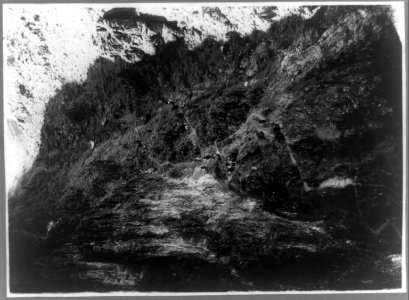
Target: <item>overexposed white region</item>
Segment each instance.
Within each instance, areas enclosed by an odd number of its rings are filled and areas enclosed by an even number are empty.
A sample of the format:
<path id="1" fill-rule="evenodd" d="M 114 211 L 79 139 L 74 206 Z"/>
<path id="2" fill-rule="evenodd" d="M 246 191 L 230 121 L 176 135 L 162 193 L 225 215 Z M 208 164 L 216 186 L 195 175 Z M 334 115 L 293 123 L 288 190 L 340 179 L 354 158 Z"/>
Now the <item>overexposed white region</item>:
<path id="1" fill-rule="evenodd" d="M 89 65 L 100 55 L 99 47 L 94 42 L 96 31 L 97 14 L 78 6 L 71 7 L 54 5 L 5 5 L 3 11 L 4 75 L 5 146 L 6 164 L 6 190 L 12 188 L 21 174 L 30 167 L 39 149 L 40 135 L 46 103 L 64 83 L 85 80 Z"/>
<path id="2" fill-rule="evenodd" d="M 394 23 L 401 42 L 403 51 L 405 51 L 406 44 L 405 41 L 405 20 L 404 7 L 404 3 L 403 1 L 401 2 L 396 2 L 391 4 L 394 18 Z"/>
<path id="3" fill-rule="evenodd" d="M 100 29 L 99 42 L 104 50 L 103 57 L 109 58 L 120 57 L 124 60 L 131 63 L 141 60 L 139 55 L 133 51 L 135 47 L 147 54 L 154 55 L 155 49 L 151 39 L 159 33 L 166 43 L 174 40 L 178 37 L 182 37 L 187 45 L 191 49 L 198 46 L 208 37 L 218 40 L 227 40 L 229 32 L 234 31 L 244 35 L 249 34 L 256 29 L 264 31 L 268 29 L 272 21 L 277 20 L 291 13 L 296 13 L 303 17 L 310 17 L 311 12 L 297 7 L 292 7 L 266 14 L 266 7 L 256 6 L 252 3 L 245 5 L 245 3 L 225 5 L 214 4 L 207 6 L 209 4 L 186 4 L 181 5 L 163 4 L 148 4 L 134 4 L 102 5 L 97 7 L 103 12 L 115 7 L 126 7 L 135 10 L 136 15 L 146 14 L 162 16 L 168 21 L 177 22 L 178 30 L 170 28 L 163 24 L 155 29 L 150 28 L 143 22 L 135 22 L 131 27 L 112 21 L 100 20 L 98 25 Z M 126 41 L 122 40 L 126 35 Z"/>
<path id="4" fill-rule="evenodd" d="M 317 9 L 312 11 L 304 10 L 300 11 L 300 4 L 289 4 L 278 6 L 274 17 L 261 17 L 266 7 L 255 3 L 212 3 L 188 4 L 184 3 L 183 5 L 171 5 L 141 4 L 127 5 L 127 7 L 135 7 L 137 13 L 142 13 L 162 16 L 171 21 L 177 21 L 179 27 L 188 31 L 191 30 L 191 34 L 184 35 L 185 40 L 191 48 L 198 46 L 205 38 L 210 37 L 220 40 L 226 40 L 228 32 L 235 31 L 243 35 L 249 34 L 254 30 L 266 31 L 270 26 L 272 21 L 278 20 L 288 15 L 296 13 L 305 18 L 309 18 L 315 13 Z M 274 5 L 274 3 L 263 3 L 268 6 Z"/>

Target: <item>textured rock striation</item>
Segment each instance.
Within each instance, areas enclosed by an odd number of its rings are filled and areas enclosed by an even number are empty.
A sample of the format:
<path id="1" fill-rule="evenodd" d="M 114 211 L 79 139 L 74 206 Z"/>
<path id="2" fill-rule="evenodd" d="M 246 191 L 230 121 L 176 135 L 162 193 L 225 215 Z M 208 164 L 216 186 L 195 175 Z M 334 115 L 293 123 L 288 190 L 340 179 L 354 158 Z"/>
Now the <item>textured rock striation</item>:
<path id="1" fill-rule="evenodd" d="M 179 26 L 165 18 L 123 9 L 111 10 L 104 15 L 104 24 L 98 30 L 111 39 L 126 41 L 127 48 L 115 47 L 126 56 L 112 61 L 101 57 L 90 67 L 84 83 L 66 83 L 46 105 L 39 155 L 9 200 L 11 281 L 13 291 L 68 291 L 74 282 L 78 290 L 194 291 L 320 289 L 369 289 L 400 286 L 399 269 L 394 263 L 392 275 L 387 272 L 385 257 L 394 257 L 393 262 L 399 261 L 402 200 L 401 44 L 392 21 L 390 9 L 384 6 L 358 7 L 316 7 L 310 19 L 295 14 L 272 22 L 266 31 L 254 31 L 245 37 L 231 30 L 225 41 L 207 38 L 193 49 L 188 39 L 175 33 L 168 42 L 163 35 L 164 30 L 178 32 Z M 142 53 L 133 47 L 141 21 L 149 29 L 161 33 L 153 36 L 155 55 L 142 55 L 141 61 L 131 62 Z M 213 9 L 205 12 L 220 19 L 222 11 Z M 115 48 L 114 42 L 105 46 Z"/>

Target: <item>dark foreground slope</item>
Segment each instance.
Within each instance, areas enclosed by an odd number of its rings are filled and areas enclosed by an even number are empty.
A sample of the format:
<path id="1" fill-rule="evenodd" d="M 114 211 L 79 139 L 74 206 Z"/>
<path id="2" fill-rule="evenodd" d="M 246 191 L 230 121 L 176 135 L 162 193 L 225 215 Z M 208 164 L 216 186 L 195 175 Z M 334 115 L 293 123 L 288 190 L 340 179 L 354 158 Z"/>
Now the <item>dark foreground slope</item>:
<path id="1" fill-rule="evenodd" d="M 374 289 L 400 286 L 399 262 L 402 194 L 401 46 L 387 7 L 322 7 L 310 21 L 293 16 L 273 24 L 270 30 L 242 37 L 233 32 L 226 43 L 208 40 L 191 52 L 181 40 L 165 45 L 159 42 L 156 56 L 146 56 L 137 64 L 99 60 L 90 68 L 86 83 L 65 85 L 49 102 L 45 115 L 40 152 L 31 170 L 23 177 L 19 189 L 9 198 L 11 286 L 13 292 L 134 290 L 191 291 L 321 289 Z"/>

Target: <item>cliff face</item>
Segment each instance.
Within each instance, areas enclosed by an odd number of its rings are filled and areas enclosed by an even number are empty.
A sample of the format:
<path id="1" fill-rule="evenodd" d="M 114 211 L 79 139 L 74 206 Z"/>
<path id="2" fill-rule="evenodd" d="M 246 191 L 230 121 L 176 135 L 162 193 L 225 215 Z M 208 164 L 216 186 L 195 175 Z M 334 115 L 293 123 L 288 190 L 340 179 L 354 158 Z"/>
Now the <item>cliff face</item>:
<path id="1" fill-rule="evenodd" d="M 273 21 L 267 31 L 255 31 L 244 37 L 233 31 L 226 34 L 226 42 L 205 38 L 196 48 L 181 32 L 198 28 L 183 28 L 162 17 L 122 9 L 108 11 L 100 21 L 101 39 L 114 41 L 103 45 L 118 57 L 112 61 L 101 57 L 89 68 L 85 82 L 64 84 L 46 106 L 39 153 L 30 171 L 24 175 L 19 188 L 9 200 L 12 289 L 18 291 L 69 289 L 63 282 L 76 282 L 80 290 L 200 290 L 365 289 L 400 286 L 400 278 L 382 273 L 382 258 L 400 252 L 402 154 L 401 89 L 401 46 L 387 6 L 351 7 L 316 7 L 311 18 L 294 15 Z M 149 37 L 156 54 L 143 56 L 136 47 L 141 24 L 156 34 Z M 202 10 L 231 28 L 221 10 Z M 23 269 L 26 275 L 41 274 L 31 285 L 20 275 Z M 298 277 L 319 264 L 323 267 L 310 275 L 311 280 Z M 263 8 L 259 20 L 275 11 Z"/>
<path id="2" fill-rule="evenodd" d="M 5 67 L 5 93 L 7 101 L 5 105 L 6 128 L 7 182 L 7 191 L 12 190 L 23 173 L 27 172 L 38 153 L 40 144 L 40 133 L 43 122 L 45 107 L 50 98 L 67 82 L 82 82 L 86 79 L 88 67 L 98 58 L 102 57 L 111 60 L 117 56 L 130 63 L 138 62 L 145 54 L 154 55 L 158 43 L 166 43 L 182 37 L 190 49 L 197 46 L 207 38 L 226 40 L 228 32 L 235 31 L 241 34 L 249 34 L 253 29 L 266 30 L 272 21 L 280 19 L 291 12 L 308 19 L 316 9 L 303 8 L 281 9 L 269 7 L 225 6 L 218 8 L 210 7 L 169 5 L 165 7 L 154 5 L 137 5 L 127 8 L 115 8 L 109 11 L 109 5 L 87 7 L 83 5 L 9 5 L 5 6 L 4 21 Z"/>

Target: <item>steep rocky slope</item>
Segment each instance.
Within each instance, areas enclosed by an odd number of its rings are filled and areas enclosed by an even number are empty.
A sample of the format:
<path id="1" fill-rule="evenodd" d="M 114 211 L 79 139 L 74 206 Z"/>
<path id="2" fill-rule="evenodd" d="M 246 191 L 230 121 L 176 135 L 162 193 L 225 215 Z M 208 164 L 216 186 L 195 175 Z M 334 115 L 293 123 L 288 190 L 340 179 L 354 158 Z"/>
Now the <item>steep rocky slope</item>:
<path id="1" fill-rule="evenodd" d="M 139 61 L 146 54 L 153 55 L 158 42 L 166 43 L 182 36 L 190 49 L 197 46 L 208 37 L 226 40 L 228 31 L 236 31 L 242 34 L 249 34 L 253 29 L 266 30 L 272 21 L 277 20 L 290 13 L 294 13 L 308 19 L 316 9 L 302 8 L 282 8 L 238 6 L 204 7 L 196 5 L 187 5 L 183 6 L 170 4 L 166 6 L 131 4 L 126 8 L 115 8 L 109 11 L 111 5 L 46 5 L 5 5 L 4 19 L 5 71 L 5 82 L 6 152 L 7 190 L 12 190 L 23 173 L 29 169 L 38 153 L 40 142 L 40 134 L 46 104 L 61 86 L 68 82 L 84 82 L 88 67 L 99 57 L 110 59 L 117 57 L 131 63 Z"/>
<path id="2" fill-rule="evenodd" d="M 388 260 L 396 262 L 400 252 L 402 155 L 401 88 L 401 46 L 387 6 L 351 7 L 320 7 L 309 20 L 295 14 L 273 22 L 268 30 L 254 32 L 244 37 L 232 30 L 224 41 L 207 38 L 195 48 L 175 33 L 169 43 L 160 35 L 154 35 L 155 55 L 144 55 L 138 63 L 129 61 L 141 51 L 116 47 L 118 51 L 131 51 L 128 59 L 99 59 L 90 67 L 84 83 L 66 83 L 46 105 L 39 153 L 30 171 L 23 176 L 19 187 L 9 201 L 11 273 L 12 291 L 72 290 L 74 282 L 79 290 L 203 290 L 364 289 L 400 286 L 399 270 L 392 276 L 383 272 Z M 126 10 L 114 10 L 105 15 L 105 22 L 115 22 L 116 38 L 132 41 L 133 37 L 125 36 L 118 29 L 129 30 L 141 16 Z M 151 28 L 172 28 L 167 19 L 144 15 Z"/>

